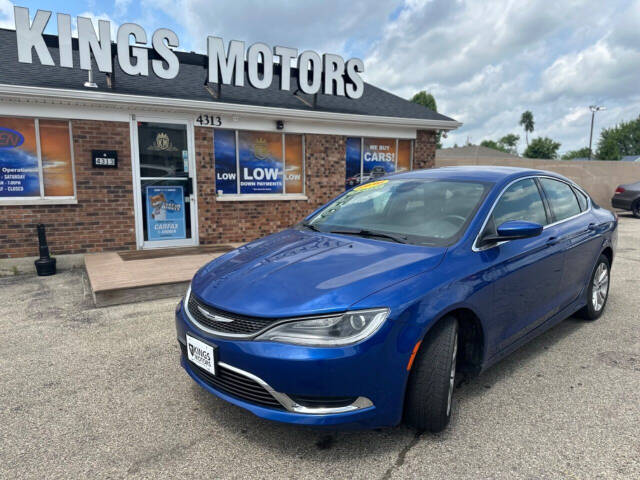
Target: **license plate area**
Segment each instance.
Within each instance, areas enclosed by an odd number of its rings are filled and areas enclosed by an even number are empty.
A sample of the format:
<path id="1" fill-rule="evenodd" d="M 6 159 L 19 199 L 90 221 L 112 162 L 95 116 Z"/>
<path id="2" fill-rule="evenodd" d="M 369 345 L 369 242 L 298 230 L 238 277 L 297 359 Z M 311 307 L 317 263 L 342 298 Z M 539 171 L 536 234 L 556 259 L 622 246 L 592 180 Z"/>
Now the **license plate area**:
<path id="1" fill-rule="evenodd" d="M 187 357 L 190 362 L 213 375 L 217 375 L 217 359 L 218 351 L 217 346 L 211 344 L 199 338 L 186 334 Z"/>

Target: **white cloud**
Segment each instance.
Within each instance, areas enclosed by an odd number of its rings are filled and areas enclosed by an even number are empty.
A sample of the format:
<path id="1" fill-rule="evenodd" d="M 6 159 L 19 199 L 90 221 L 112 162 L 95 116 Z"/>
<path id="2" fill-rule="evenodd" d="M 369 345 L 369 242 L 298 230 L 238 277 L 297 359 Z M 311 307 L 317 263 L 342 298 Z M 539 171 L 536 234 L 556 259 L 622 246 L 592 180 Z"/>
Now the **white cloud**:
<path id="1" fill-rule="evenodd" d="M 115 41 L 117 37 L 118 23 L 113 20 L 108 14 L 104 13 L 96 14 L 92 12 L 85 12 L 78 15 L 78 17 L 84 17 L 89 18 L 92 22 L 95 31 L 99 33 L 99 20 L 105 20 L 110 22 L 111 41 Z M 77 37 L 77 17 L 72 17 L 72 36 Z"/>
<path id="2" fill-rule="evenodd" d="M 14 5 L 11 1 L 7 0 L 0 0 L 0 28 L 6 28 L 15 29 L 14 14 Z"/>
<path id="3" fill-rule="evenodd" d="M 430 90 L 436 97 L 440 111 L 465 123 L 462 128 L 450 134 L 445 144 L 464 143 L 469 136 L 475 144 L 484 139 L 497 139 L 509 132 L 522 134 L 518 123 L 522 110 L 532 110 L 536 123 L 535 135 L 547 135 L 562 142 L 562 151 L 586 146 L 590 121 L 588 104 L 605 102 L 610 109 L 598 115 L 594 137 L 599 127 L 637 116 L 640 112 L 637 83 L 640 61 L 640 2 L 562 1 L 538 1 L 526 2 L 503 0 L 488 2 L 431 0 L 421 1 L 409 1 L 398 18 L 388 23 L 365 59 L 366 80 L 407 97 L 422 89 Z M 524 147 L 524 135 L 521 136 L 520 152 Z"/>
<path id="4" fill-rule="evenodd" d="M 260 41 L 272 45 L 281 45 L 332 53 L 344 53 L 351 51 L 366 50 L 372 41 L 378 37 L 389 16 L 400 3 L 396 1 L 379 1 L 373 4 L 364 0 L 328 0 L 323 2 L 285 1 L 276 3 L 239 0 L 222 4 L 208 0 L 143 0 L 144 8 L 160 8 L 169 16 L 175 19 L 191 36 L 190 42 L 184 47 L 201 51 L 205 49 L 207 35 L 221 36 L 226 40 L 236 39 L 243 40 L 248 44 Z"/>
<path id="5" fill-rule="evenodd" d="M 120 16 L 125 15 L 131 3 L 131 0 L 115 0 L 114 7 L 115 5 L 115 15 Z"/>

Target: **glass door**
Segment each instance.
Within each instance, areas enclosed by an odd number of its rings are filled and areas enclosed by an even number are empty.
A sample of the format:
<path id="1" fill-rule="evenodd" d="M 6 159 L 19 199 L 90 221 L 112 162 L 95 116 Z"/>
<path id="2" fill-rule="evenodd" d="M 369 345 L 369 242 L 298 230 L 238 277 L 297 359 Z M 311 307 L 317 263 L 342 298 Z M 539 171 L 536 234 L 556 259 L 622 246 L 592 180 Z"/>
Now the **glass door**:
<path id="1" fill-rule="evenodd" d="M 193 173 L 194 169 L 193 155 L 191 151 L 192 140 L 187 124 L 137 120 L 133 122 L 137 144 L 136 160 L 137 188 L 136 197 L 138 245 L 146 248 L 188 246 L 197 245 L 197 212 L 194 191 Z"/>

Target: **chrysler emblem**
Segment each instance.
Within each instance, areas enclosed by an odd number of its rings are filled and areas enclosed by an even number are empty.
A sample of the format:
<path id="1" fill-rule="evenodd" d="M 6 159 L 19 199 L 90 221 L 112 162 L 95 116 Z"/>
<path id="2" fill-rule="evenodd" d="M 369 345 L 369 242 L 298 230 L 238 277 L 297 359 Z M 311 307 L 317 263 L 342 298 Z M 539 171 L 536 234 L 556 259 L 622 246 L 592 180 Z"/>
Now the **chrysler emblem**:
<path id="1" fill-rule="evenodd" d="M 197 306 L 198 309 L 202 315 L 203 315 L 210 320 L 218 322 L 222 322 L 227 323 L 233 322 L 233 319 L 220 316 L 211 313 L 199 306 Z"/>

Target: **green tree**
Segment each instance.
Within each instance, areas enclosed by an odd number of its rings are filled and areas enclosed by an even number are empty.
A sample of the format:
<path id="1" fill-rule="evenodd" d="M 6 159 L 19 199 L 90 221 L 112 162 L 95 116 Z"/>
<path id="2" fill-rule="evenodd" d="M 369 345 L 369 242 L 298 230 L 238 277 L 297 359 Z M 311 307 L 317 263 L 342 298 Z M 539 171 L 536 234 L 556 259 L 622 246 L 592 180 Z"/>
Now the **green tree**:
<path id="1" fill-rule="evenodd" d="M 588 147 L 584 147 L 579 149 L 566 152 L 561 158 L 563 160 L 568 160 L 576 158 L 588 158 L 589 156 L 589 149 Z"/>
<path id="2" fill-rule="evenodd" d="M 423 90 L 417 93 L 412 97 L 410 101 L 417 104 L 421 105 L 437 113 L 437 104 L 435 99 L 433 95 Z M 436 134 L 436 148 L 440 149 L 442 148 L 441 139 L 441 133 L 439 130 Z"/>
<path id="3" fill-rule="evenodd" d="M 561 145 L 559 142 L 556 142 L 547 137 L 539 137 L 534 139 L 533 139 L 524 152 L 524 157 L 528 158 L 532 158 L 553 159 L 557 158 L 557 152 Z"/>
<path id="4" fill-rule="evenodd" d="M 527 146 L 529 146 L 528 133 L 532 133 L 534 130 L 534 126 L 535 126 L 532 112 L 527 110 L 527 111 L 523 112 L 519 124 L 524 128 Z"/>
<path id="5" fill-rule="evenodd" d="M 502 137 L 498 142 L 500 144 L 505 148 L 507 152 L 512 154 L 517 155 L 517 144 L 520 138 L 519 136 L 511 133 Z"/>
<path id="6" fill-rule="evenodd" d="M 479 144 L 482 146 L 500 151 L 507 153 L 509 153 L 509 152 L 506 147 L 499 142 L 497 142 L 493 140 L 484 140 Z"/>
<path id="7" fill-rule="evenodd" d="M 603 129 L 598 142 L 596 155 L 598 159 L 605 160 L 620 160 L 623 156 L 640 154 L 640 115 L 637 119 L 626 122 L 622 122 L 614 127 L 607 129 Z"/>

